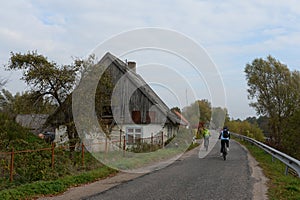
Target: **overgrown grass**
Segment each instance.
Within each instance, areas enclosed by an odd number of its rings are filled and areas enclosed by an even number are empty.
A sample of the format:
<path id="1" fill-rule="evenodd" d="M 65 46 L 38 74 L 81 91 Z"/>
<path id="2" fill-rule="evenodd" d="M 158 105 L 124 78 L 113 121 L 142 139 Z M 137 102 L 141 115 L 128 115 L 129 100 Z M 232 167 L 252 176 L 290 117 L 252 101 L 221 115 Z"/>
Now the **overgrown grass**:
<path id="1" fill-rule="evenodd" d="M 189 151 L 199 146 L 201 144 L 197 143 L 192 144 L 194 143 L 192 143 L 188 148 L 187 151 Z"/>
<path id="2" fill-rule="evenodd" d="M 165 142 L 166 146 L 163 147 L 155 145 L 155 146 L 152 150 L 150 144 L 144 144 L 144 148 L 131 148 L 127 150 L 129 151 L 124 152 L 118 148 L 114 151 L 102 152 L 97 152 L 92 155 L 102 162 L 110 167 L 115 168 L 121 170 L 133 170 L 141 168 L 150 166 L 159 162 L 164 161 L 175 158 L 177 156 L 179 156 L 186 151 L 198 146 L 197 144 L 191 145 L 193 135 L 191 131 L 185 128 L 181 128 L 176 136 L 172 138 Z M 132 149 L 134 149 L 134 152 L 131 152 Z"/>
<path id="3" fill-rule="evenodd" d="M 40 195 L 55 194 L 60 193 L 72 186 L 90 182 L 117 172 L 117 170 L 105 166 L 89 152 L 85 151 L 84 156 L 84 166 L 80 151 L 70 151 L 67 149 L 56 148 L 54 151 L 54 170 L 52 166 L 51 145 L 40 139 L 7 117 L 0 114 L 0 152 L 11 152 L 14 148 L 14 158 L 13 181 L 9 182 L 10 174 L 10 154 L 0 154 L 0 199 L 29 199 Z M 125 170 L 133 166 L 142 166 L 146 164 L 155 162 L 161 159 L 165 159 L 184 151 L 188 147 L 188 143 L 190 134 L 188 130 L 183 129 L 177 137 L 167 147 L 158 150 L 150 156 L 143 156 L 143 154 L 137 154 L 138 159 L 128 159 L 129 153 L 127 152 L 125 158 L 122 153 L 113 159 L 117 159 L 117 164 L 122 165 Z M 106 159 L 111 154 L 104 154 L 104 158 L 101 161 Z M 19 152 L 25 150 L 36 150 L 29 152 Z M 175 143 L 183 144 L 176 147 Z M 117 169 L 123 169 L 118 166 Z"/>
<path id="4" fill-rule="evenodd" d="M 284 175 L 285 169 L 285 165 L 277 159 L 272 160 L 272 156 L 255 146 L 243 141 L 239 141 L 244 145 L 255 158 L 259 163 L 260 166 L 263 170 L 265 175 L 269 178 L 268 185 L 268 196 L 270 200 L 300 200 L 300 177 L 295 177 L 291 175 Z"/>
<path id="5" fill-rule="evenodd" d="M 103 152 L 95 153 L 94 156 L 98 159 L 102 161 L 107 165 L 113 168 L 116 168 L 122 170 L 132 170 L 154 164 L 160 161 L 172 158 L 183 153 L 187 148 L 188 147 L 182 148 L 184 147 L 172 147 L 170 148 L 164 148 L 156 150 L 157 151 L 142 153 L 135 153 L 126 151 L 124 154 L 122 151 L 114 151 L 105 153 Z"/>
<path id="6" fill-rule="evenodd" d="M 78 175 L 72 176 L 66 176 L 62 178 L 58 178 L 57 180 L 47 181 L 40 181 L 19 186 L 12 189 L 8 189 L 0 191 L 0 200 L 21 199 L 29 199 L 40 196 L 52 194 L 58 194 L 66 191 L 69 187 L 76 186 L 87 183 L 92 182 L 97 180 L 108 176 L 117 172 L 118 171 L 105 166 L 101 166 L 103 167 L 88 172 L 84 172 Z"/>
<path id="7" fill-rule="evenodd" d="M 110 168 L 106 166 L 101 167 L 87 172 L 81 172 L 77 175 L 71 175 L 62 177 L 55 180 L 43 181 L 38 181 L 30 183 L 26 183 L 18 186 L 12 183 L 6 182 L 11 188 L 0 191 L 0 199 L 32 199 L 41 196 L 53 195 L 61 193 L 65 191 L 69 188 L 73 186 L 77 186 L 83 184 L 89 183 L 116 173 L 117 173 L 117 170 Z M 179 153 L 181 149 L 167 148 L 158 151 L 157 154 L 150 154 L 144 158 L 128 160 L 128 156 L 122 159 L 126 159 L 126 162 L 118 161 L 118 165 L 126 165 L 125 168 L 129 168 L 133 166 L 140 165 L 157 161 L 159 159 L 169 158 L 170 155 L 174 155 Z M 188 151 L 198 146 L 200 144 L 195 144 L 189 146 Z"/>

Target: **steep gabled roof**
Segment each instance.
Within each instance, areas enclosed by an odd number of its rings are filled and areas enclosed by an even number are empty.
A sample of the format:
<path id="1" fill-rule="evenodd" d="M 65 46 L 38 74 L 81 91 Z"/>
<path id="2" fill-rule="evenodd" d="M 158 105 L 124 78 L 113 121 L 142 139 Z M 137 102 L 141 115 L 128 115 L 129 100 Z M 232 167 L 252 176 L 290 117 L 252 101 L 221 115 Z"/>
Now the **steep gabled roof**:
<path id="1" fill-rule="evenodd" d="M 152 89 L 146 82 L 142 77 L 135 72 L 129 69 L 127 63 L 124 62 L 110 53 L 108 51 L 99 62 L 100 64 L 104 62 L 108 59 L 118 67 L 124 74 L 127 73 L 129 79 L 149 100 L 150 101 L 160 109 L 170 120 L 172 122 L 175 124 L 179 124 L 186 125 L 176 114 L 174 114 L 162 100 Z M 144 87 L 139 87 L 139 86 L 143 86 Z"/>
<path id="2" fill-rule="evenodd" d="M 149 100 L 151 102 L 159 108 L 161 112 L 163 112 L 172 123 L 185 125 L 187 124 L 183 124 L 181 119 L 168 108 L 168 107 L 152 89 L 144 80 L 141 76 L 129 69 L 127 63 L 124 62 L 110 53 L 108 51 L 101 59 L 97 64 L 97 65 L 101 65 L 107 61 L 109 62 L 107 63 L 114 63 L 123 74 L 127 73 L 128 77 L 128 78 Z M 62 105 L 62 107 L 57 108 L 57 109 L 48 119 L 46 124 L 57 124 L 62 123 L 63 119 L 64 120 L 61 112 L 66 112 L 70 114 L 71 114 L 72 104 L 72 94 L 70 94 Z M 71 118 L 69 120 L 73 119 L 72 116 L 68 116 Z M 139 86 L 143 86 L 144 87 L 139 87 Z"/>

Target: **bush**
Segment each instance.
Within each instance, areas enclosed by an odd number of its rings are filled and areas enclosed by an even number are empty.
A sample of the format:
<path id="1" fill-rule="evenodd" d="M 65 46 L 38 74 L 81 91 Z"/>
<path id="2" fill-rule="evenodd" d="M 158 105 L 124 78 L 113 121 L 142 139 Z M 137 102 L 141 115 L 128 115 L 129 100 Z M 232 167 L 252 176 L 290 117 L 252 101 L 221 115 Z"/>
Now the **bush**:
<path id="1" fill-rule="evenodd" d="M 132 146 L 129 150 L 130 151 L 136 153 L 141 153 L 152 152 L 157 150 L 162 147 L 161 146 L 161 145 L 156 144 L 152 144 L 152 145 L 148 143 L 139 143 L 137 144 Z"/>
<path id="2" fill-rule="evenodd" d="M 100 162 L 93 157 L 89 152 L 85 151 L 85 166 L 82 166 L 81 152 L 71 152 L 66 149 L 61 149 L 55 148 L 54 155 L 54 169 L 52 169 L 52 158 L 51 145 L 46 142 L 19 125 L 12 119 L 0 112 L 0 152 L 11 152 L 14 148 L 14 161 L 13 182 L 9 184 L 10 168 L 10 154 L 0 154 L 0 169 L 2 173 L 0 175 L 0 190 L 11 188 L 24 184 L 40 181 L 47 181 L 52 180 L 69 175 L 74 175 L 103 166 Z M 19 153 L 23 150 L 31 150 L 28 152 Z M 42 149 L 49 149 L 47 150 L 40 150 Z"/>
<path id="3" fill-rule="evenodd" d="M 255 139 L 262 142 L 264 141 L 264 136 L 262 131 L 258 126 L 258 125 L 251 124 L 247 121 L 246 120 L 244 121 L 230 121 L 226 123 L 226 126 L 228 126 L 229 130 L 232 132 L 247 136 Z"/>

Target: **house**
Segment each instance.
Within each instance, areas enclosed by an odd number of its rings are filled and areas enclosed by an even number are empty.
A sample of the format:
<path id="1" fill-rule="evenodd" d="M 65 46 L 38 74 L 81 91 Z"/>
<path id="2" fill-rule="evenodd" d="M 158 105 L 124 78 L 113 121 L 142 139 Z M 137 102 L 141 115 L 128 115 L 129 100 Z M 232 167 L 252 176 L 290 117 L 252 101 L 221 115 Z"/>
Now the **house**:
<path id="1" fill-rule="evenodd" d="M 124 140 L 121 138 L 125 137 L 126 145 L 133 145 L 142 142 L 147 142 L 151 138 L 158 143 L 162 143 L 177 134 L 178 130 L 180 126 L 187 126 L 188 122 L 184 120 L 177 114 L 171 111 L 168 107 L 144 80 L 141 76 L 136 73 L 136 64 L 133 62 L 125 62 L 107 52 L 95 67 L 105 66 L 106 69 L 101 78 L 98 84 L 95 99 L 95 109 L 98 121 L 105 133 L 111 141 L 117 141 L 119 147 Z M 68 103 L 63 105 L 63 109 L 60 107 L 52 117 L 50 121 L 57 126 L 65 123 L 64 118 L 64 113 L 70 113 L 72 105 L 72 98 L 68 97 Z M 85 137 L 85 142 L 92 141 L 91 143 L 107 140 L 96 133 L 87 133 Z"/>

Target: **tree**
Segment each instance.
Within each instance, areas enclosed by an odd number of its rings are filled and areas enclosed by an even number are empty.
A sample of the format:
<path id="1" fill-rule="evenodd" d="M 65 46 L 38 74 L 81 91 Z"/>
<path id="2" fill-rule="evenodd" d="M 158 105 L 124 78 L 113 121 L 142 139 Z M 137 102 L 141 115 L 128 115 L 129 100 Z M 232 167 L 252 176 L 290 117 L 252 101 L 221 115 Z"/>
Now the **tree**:
<path id="1" fill-rule="evenodd" d="M 33 51 L 26 54 L 16 53 L 12 52 L 8 63 L 5 68 L 8 70 L 23 70 L 23 75 L 21 79 L 25 81 L 31 88 L 31 93 L 35 95 L 36 100 L 40 99 L 40 98 L 49 100 L 60 107 L 62 106 L 64 102 L 73 90 L 75 88 L 76 76 L 80 69 L 76 63 L 69 65 L 59 65 L 52 61 L 48 61 L 46 57 L 37 53 L 36 51 Z M 66 124 L 69 138 L 71 140 L 78 137 L 75 127 L 69 112 L 63 112 L 63 117 Z"/>
<path id="2" fill-rule="evenodd" d="M 300 79 L 299 72 L 290 72 L 286 65 L 285 65 L 269 55 L 266 60 L 259 58 L 254 60 L 251 64 L 247 64 L 245 68 L 246 78 L 248 86 L 248 98 L 255 101 L 250 103 L 250 106 L 254 107 L 258 115 L 262 115 L 268 117 L 271 131 L 270 137 L 276 147 L 281 145 L 281 141 L 284 135 L 284 131 L 288 125 L 287 120 L 299 106 L 299 83 Z"/>
<path id="3" fill-rule="evenodd" d="M 288 120 L 289 120 L 289 125 L 285 131 L 286 132 L 285 136 L 287 136 L 283 138 L 283 146 L 284 146 L 287 153 L 292 156 L 298 159 L 299 161 L 300 157 L 300 139 L 299 141 L 300 135 L 300 128 L 299 124 L 300 118 L 300 110 L 296 110 L 293 114 Z"/>
<path id="4" fill-rule="evenodd" d="M 225 107 L 224 109 L 220 107 L 217 107 L 212 109 L 212 121 L 211 125 L 213 126 L 212 128 L 218 129 L 223 127 L 224 124 L 228 113 L 227 114 L 227 110 Z"/>
<path id="5" fill-rule="evenodd" d="M 11 57 L 7 66 L 6 67 L 7 70 L 23 70 L 23 75 L 22 79 L 29 85 L 30 85 L 33 92 L 39 93 L 39 96 L 46 97 L 46 96 L 51 98 L 61 107 L 62 103 L 74 88 L 76 75 L 79 69 L 76 65 L 64 65 L 60 66 L 53 62 L 48 61 L 48 59 L 42 55 L 39 54 L 35 51 L 26 54 L 16 53 L 11 52 Z"/>
<path id="6" fill-rule="evenodd" d="M 257 124 L 259 128 L 263 131 L 264 136 L 268 137 L 269 138 L 270 131 L 269 128 L 269 118 L 265 116 L 259 116 L 258 118 L 254 117 L 249 117 L 245 120 L 254 125 Z"/>
<path id="7" fill-rule="evenodd" d="M 14 101 L 14 97 L 8 90 L 2 89 L 0 93 L 0 108 L 1 112 L 3 112 L 9 114 L 11 116 L 12 113 L 14 113 L 13 105 Z"/>
<path id="8" fill-rule="evenodd" d="M 0 78 L 0 89 L 2 89 L 5 85 L 7 82 L 7 80 L 2 78 Z"/>
<path id="9" fill-rule="evenodd" d="M 255 124 L 251 124 L 249 121 L 245 120 L 241 121 L 242 120 L 230 120 L 232 121 L 228 121 L 226 124 L 231 132 L 238 133 L 255 139 L 260 141 L 264 141 L 264 136 L 261 129 L 260 129 L 256 123 Z"/>
<path id="10" fill-rule="evenodd" d="M 42 98 L 36 98 L 37 94 L 39 97 L 39 94 L 28 92 L 28 91 L 21 94 L 17 93 L 14 95 L 7 90 L 3 89 L 2 89 L 0 93 L 0 111 L 7 114 L 8 115 L 12 118 L 13 118 L 18 114 L 48 114 L 52 113 L 55 109 L 56 108 L 49 100 Z"/>
<path id="11" fill-rule="evenodd" d="M 199 124 L 206 124 L 210 123 L 211 117 L 211 105 L 209 101 L 205 99 L 202 100 L 198 100 L 191 104 L 191 105 L 184 108 L 182 113 L 185 118 L 189 121 L 192 127 L 198 128 Z"/>

